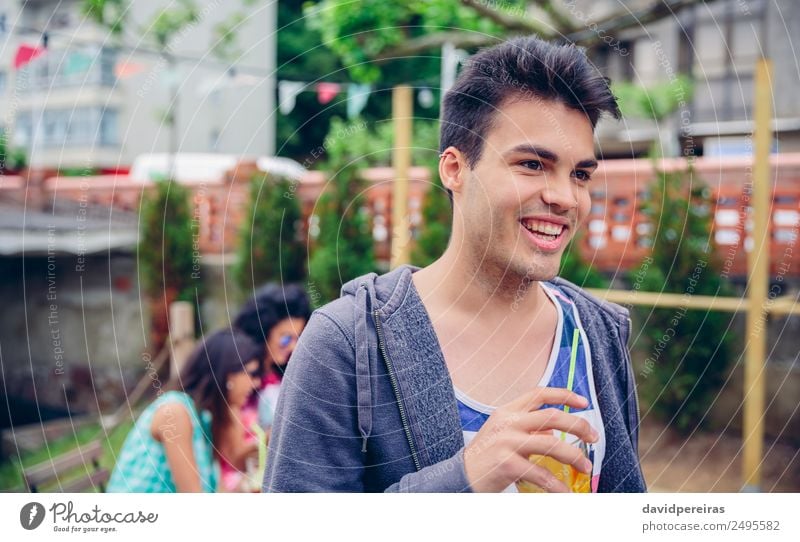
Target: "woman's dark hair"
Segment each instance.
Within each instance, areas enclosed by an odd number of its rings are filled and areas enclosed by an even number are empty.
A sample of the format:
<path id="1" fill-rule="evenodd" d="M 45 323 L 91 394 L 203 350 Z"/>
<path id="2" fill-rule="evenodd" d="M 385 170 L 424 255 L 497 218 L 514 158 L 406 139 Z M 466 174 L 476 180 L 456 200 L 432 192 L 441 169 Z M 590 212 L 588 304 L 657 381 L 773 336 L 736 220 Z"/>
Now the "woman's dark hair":
<path id="1" fill-rule="evenodd" d="M 169 388 L 185 392 L 191 397 L 199 411 L 208 410 L 212 416 L 212 442 L 216 445 L 220 442 L 221 432 L 230 421 L 227 393 L 227 382 L 230 375 L 244 371 L 247 363 L 256 360 L 259 364 L 259 373 L 263 370 L 264 344 L 254 341 L 244 333 L 238 330 L 227 328 L 215 332 L 205 337 L 196 347 L 186 362 L 177 379 L 172 382 Z"/>
<path id="2" fill-rule="evenodd" d="M 465 156 L 471 169 L 480 160 L 484 140 L 491 128 L 498 109 L 509 99 L 547 100 L 559 102 L 572 109 L 584 113 L 594 128 L 603 112 L 619 119 L 621 115 L 616 100 L 609 87 L 609 81 L 590 63 L 582 49 L 574 45 L 561 45 L 548 42 L 535 37 L 519 37 L 480 52 L 470 59 L 454 85 L 444 98 L 440 138 L 440 152 L 451 146 L 459 149 Z"/>
<path id="3" fill-rule="evenodd" d="M 253 292 L 234 320 L 234 326 L 244 332 L 255 341 L 265 343 L 272 328 L 279 322 L 287 318 L 301 318 L 307 320 L 311 314 L 309 299 L 304 289 L 298 285 L 293 284 L 281 285 L 274 283 L 268 283 Z"/>

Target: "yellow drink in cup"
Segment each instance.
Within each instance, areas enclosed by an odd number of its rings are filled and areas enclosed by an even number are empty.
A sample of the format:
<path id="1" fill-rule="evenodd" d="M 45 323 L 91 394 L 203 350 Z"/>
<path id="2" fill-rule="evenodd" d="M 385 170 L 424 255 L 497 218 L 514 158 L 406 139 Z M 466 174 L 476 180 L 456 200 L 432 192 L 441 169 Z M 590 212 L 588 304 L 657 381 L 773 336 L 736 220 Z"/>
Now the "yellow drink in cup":
<path id="1" fill-rule="evenodd" d="M 532 463 L 547 469 L 573 493 L 591 493 L 591 474 L 583 473 L 571 465 L 566 465 L 551 457 L 539 455 L 532 455 L 528 457 Z M 534 484 L 524 481 L 517 481 L 517 488 L 520 493 L 545 493 L 546 490 Z M 585 443 L 579 440 L 579 446 L 584 453 L 588 459 L 588 450 Z"/>
<path id="2" fill-rule="evenodd" d="M 563 482 L 572 493 L 591 493 L 591 475 L 577 470 L 571 465 L 566 465 L 551 457 L 533 454 L 528 457 L 533 464 L 549 469 L 559 481 Z M 570 359 L 570 363 L 567 386 L 568 390 L 572 392 L 579 337 L 579 329 L 574 329 Z M 545 489 L 525 481 L 518 481 L 516 485 L 519 492 L 524 493 L 545 493 Z M 589 458 L 588 446 L 584 442 L 579 440 L 576 444 L 581 450 L 586 458 Z M 567 434 L 561 433 L 561 440 L 565 440 Z M 564 411 L 569 413 L 569 407 L 565 405 Z"/>

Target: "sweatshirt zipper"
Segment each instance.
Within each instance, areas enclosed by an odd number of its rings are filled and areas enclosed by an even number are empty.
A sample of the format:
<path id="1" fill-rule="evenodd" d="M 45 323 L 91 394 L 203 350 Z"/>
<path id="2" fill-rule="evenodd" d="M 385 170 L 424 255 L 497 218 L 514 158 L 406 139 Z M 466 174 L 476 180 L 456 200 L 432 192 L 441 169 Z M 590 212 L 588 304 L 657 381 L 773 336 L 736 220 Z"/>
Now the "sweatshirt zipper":
<path id="1" fill-rule="evenodd" d="M 637 427 L 631 429 L 636 431 L 636 455 L 638 460 L 638 454 L 639 426 L 641 423 L 641 417 L 639 399 L 632 364 L 628 349 L 627 344 L 622 344 L 623 350 L 625 354 L 629 381 L 634 393 L 635 406 L 637 417 L 636 419 Z M 636 463 L 639 474 L 642 481 L 646 489 L 646 482 L 640 461 L 637 460 Z M 627 320 L 628 326 L 628 333 L 627 340 L 629 340 L 632 332 L 632 321 L 628 316 Z"/>
<path id="2" fill-rule="evenodd" d="M 639 398 L 632 366 L 632 362 L 629 355 L 627 355 L 628 359 L 628 368 L 632 387 L 634 392 L 635 402 L 637 417 L 637 423 L 641 424 L 641 416 Z M 628 328 L 628 339 L 629 341 L 632 331 L 632 322 L 630 318 L 627 318 Z M 627 348 L 627 344 L 623 344 L 623 348 L 625 352 L 628 352 Z M 638 427 L 637 432 L 638 434 Z"/>
<path id="3" fill-rule="evenodd" d="M 401 398 L 399 388 L 393 366 L 387 354 L 384 343 L 381 325 L 377 310 L 373 310 L 373 316 L 378 337 L 379 349 L 382 355 L 388 370 L 391 383 L 395 396 L 397 400 L 402 424 L 409 444 L 414 464 L 417 471 L 421 471 L 421 467 L 411 433 L 404 407 Z"/>

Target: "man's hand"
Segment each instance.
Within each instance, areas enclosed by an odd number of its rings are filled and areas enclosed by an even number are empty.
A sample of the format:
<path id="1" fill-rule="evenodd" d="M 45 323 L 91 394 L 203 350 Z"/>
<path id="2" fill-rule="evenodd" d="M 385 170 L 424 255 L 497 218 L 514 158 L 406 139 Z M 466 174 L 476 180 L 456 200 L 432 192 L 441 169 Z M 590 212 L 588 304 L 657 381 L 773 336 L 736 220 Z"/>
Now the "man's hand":
<path id="1" fill-rule="evenodd" d="M 464 457 L 466 475 L 474 492 L 499 492 L 519 480 L 530 482 L 550 492 L 569 492 L 568 488 L 547 469 L 533 464 L 528 459 L 531 454 L 550 456 L 562 463 L 572 465 L 581 472 L 591 473 L 592 465 L 579 449 L 555 437 L 552 430 L 558 430 L 571 434 L 588 443 L 595 443 L 600 437 L 585 419 L 553 408 L 538 410 L 544 404 L 566 405 L 579 410 L 588 406 L 587 399 L 565 389 L 555 388 L 538 388 L 495 410 L 465 450 Z"/>

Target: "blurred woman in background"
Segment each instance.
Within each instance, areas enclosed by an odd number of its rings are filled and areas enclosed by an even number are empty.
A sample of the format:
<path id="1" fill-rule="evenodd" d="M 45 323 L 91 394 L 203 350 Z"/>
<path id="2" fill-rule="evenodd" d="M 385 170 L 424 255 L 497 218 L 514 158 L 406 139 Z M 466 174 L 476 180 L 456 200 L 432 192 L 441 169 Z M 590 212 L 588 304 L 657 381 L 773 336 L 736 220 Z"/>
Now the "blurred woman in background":
<path id="1" fill-rule="evenodd" d="M 266 347 L 265 354 L 264 374 L 261 391 L 250 400 L 245 410 L 258 407 L 258 422 L 266 431 L 271 426 L 282 378 L 298 339 L 310 316 L 310 304 L 306 293 L 302 287 L 291 284 L 282 286 L 274 283 L 269 283 L 256 290 L 235 318 L 234 327 L 243 331 L 252 339 L 264 343 Z"/>
<path id="2" fill-rule="evenodd" d="M 169 385 L 166 391 L 144 410 L 125 440 L 107 488 L 107 492 L 215 492 L 218 488 L 220 460 L 239 469 L 244 468 L 246 458 L 255 453 L 256 445 L 241 438 L 240 412 L 254 391 L 260 386 L 264 365 L 264 344 L 253 340 L 241 330 L 223 329 L 208 336 L 195 349 L 176 380 Z"/>
<path id="3" fill-rule="evenodd" d="M 257 438 L 253 425 L 258 424 L 268 439 L 284 373 L 293 351 L 310 315 L 310 304 L 304 289 L 298 285 L 269 283 L 254 291 L 234 320 L 234 327 L 247 334 L 252 340 L 264 345 L 264 370 L 261 386 L 249 399 L 241 410 L 239 422 L 236 426 L 241 434 L 231 436 L 252 445 Z M 242 491 L 253 490 L 248 485 L 247 478 L 239 465 L 224 461 L 221 463 L 222 477 L 222 487 L 224 491 Z"/>

